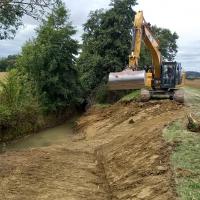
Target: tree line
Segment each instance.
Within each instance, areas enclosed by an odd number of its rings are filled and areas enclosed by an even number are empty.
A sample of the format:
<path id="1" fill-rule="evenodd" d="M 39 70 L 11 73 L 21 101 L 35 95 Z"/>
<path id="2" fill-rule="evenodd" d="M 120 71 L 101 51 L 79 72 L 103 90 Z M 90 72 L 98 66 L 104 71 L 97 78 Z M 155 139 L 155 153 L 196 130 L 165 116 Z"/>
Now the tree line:
<path id="1" fill-rule="evenodd" d="M 30 1 L 34 9 L 29 11 L 28 15 L 36 18 L 40 16 L 40 9 L 44 6 L 51 9 L 42 19 L 40 25 L 37 29 L 35 38 L 26 42 L 22 49 L 21 55 L 11 56 L 0 60 L 0 71 L 10 71 L 6 82 L 1 83 L 0 90 L 0 99 L 1 103 L 0 110 L 0 129 L 5 129 L 12 125 L 6 124 L 14 113 L 20 113 L 19 108 L 24 112 L 29 108 L 33 114 L 29 113 L 29 118 L 38 121 L 35 117 L 36 113 L 43 113 L 44 115 L 50 113 L 59 113 L 72 107 L 78 107 L 85 102 L 85 100 L 97 90 L 107 83 L 108 73 L 124 70 L 128 63 L 128 55 L 130 54 L 132 38 L 132 25 L 135 14 L 134 7 L 138 2 L 135 0 L 111 0 L 109 9 L 105 10 L 101 9 L 90 12 L 87 21 L 83 26 L 84 32 L 82 36 L 82 44 L 73 38 L 77 31 L 70 20 L 70 15 L 69 11 L 61 1 L 52 2 L 48 0 L 45 4 L 38 5 L 34 5 L 34 1 Z M 21 17 L 27 14 L 23 9 L 24 3 L 17 11 L 15 5 L 3 5 L 4 1 L 1 1 L 0 6 L 4 8 L 4 12 L 10 9 L 15 18 L 10 19 L 8 15 L 2 15 L 3 11 L 0 11 L 0 33 L 1 39 L 10 38 L 14 35 L 16 30 L 22 24 Z M 173 60 L 176 54 L 178 48 L 176 42 L 178 35 L 167 29 L 152 26 L 152 30 L 160 42 L 160 46 L 164 59 L 169 60 Z M 140 65 L 143 66 L 151 63 L 151 58 L 147 49 L 143 44 Z M 6 97 L 7 89 L 11 94 Z M 11 105 L 16 103 L 17 102 L 15 108 Z M 9 106 L 7 102 L 12 102 Z M 30 108 L 30 101 L 32 106 Z M 16 124 L 18 119 L 16 118 Z"/>

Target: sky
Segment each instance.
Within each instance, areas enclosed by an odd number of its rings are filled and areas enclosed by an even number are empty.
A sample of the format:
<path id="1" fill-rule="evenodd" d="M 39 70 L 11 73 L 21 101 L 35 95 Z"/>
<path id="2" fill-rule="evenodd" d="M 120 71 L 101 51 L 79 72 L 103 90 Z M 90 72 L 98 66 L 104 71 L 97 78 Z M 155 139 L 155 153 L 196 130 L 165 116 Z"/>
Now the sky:
<path id="1" fill-rule="evenodd" d="M 179 49 L 176 60 L 182 63 L 183 68 L 186 70 L 200 71 L 200 28 L 199 24 L 200 14 L 199 7 L 200 9 L 200 1 L 196 0 L 192 0 L 188 1 L 184 0 L 138 0 L 138 5 L 134 7 L 134 11 L 143 10 L 146 21 L 156 25 L 164 28 L 168 28 L 172 31 L 177 33 L 179 37 L 178 43 Z M 67 7 L 70 11 L 71 15 L 71 21 L 78 31 L 75 37 L 76 39 L 81 40 L 81 35 L 83 32 L 82 26 L 86 21 L 88 17 L 90 11 L 102 8 L 108 9 L 110 0 L 64 0 Z M 19 29 L 14 40 L 4 40 L 0 41 L 0 58 L 8 55 L 20 53 L 21 48 L 26 41 L 34 37 L 35 33 L 38 23 L 32 19 L 28 18 L 24 18 L 24 26 Z"/>

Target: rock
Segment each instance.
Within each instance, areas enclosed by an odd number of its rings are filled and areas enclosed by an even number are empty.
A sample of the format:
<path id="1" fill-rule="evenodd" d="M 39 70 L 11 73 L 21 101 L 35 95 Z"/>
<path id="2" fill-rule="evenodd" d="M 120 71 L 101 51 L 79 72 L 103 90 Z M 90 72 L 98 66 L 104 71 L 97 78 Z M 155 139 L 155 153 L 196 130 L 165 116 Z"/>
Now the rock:
<path id="1" fill-rule="evenodd" d="M 169 169 L 166 167 L 162 166 L 158 166 L 157 169 L 158 171 L 163 172 L 167 171 Z"/>
<path id="2" fill-rule="evenodd" d="M 137 195 L 138 199 L 148 199 L 148 197 L 150 197 L 152 193 L 152 191 L 150 187 L 149 187 L 142 189 L 142 190 L 138 195 L 138 197 Z"/>
<path id="3" fill-rule="evenodd" d="M 198 117 L 194 116 L 194 114 L 190 113 L 191 114 L 187 115 L 188 121 L 188 125 L 187 126 L 188 130 L 192 131 L 193 132 L 200 132 L 200 121 L 196 118 Z"/>
<path id="4" fill-rule="evenodd" d="M 132 119 L 130 119 L 129 122 L 129 124 L 134 124 L 136 122 Z"/>
<path id="5" fill-rule="evenodd" d="M 193 175 L 193 172 L 190 170 L 181 168 L 177 168 L 176 171 L 176 175 L 179 177 L 189 177 Z"/>

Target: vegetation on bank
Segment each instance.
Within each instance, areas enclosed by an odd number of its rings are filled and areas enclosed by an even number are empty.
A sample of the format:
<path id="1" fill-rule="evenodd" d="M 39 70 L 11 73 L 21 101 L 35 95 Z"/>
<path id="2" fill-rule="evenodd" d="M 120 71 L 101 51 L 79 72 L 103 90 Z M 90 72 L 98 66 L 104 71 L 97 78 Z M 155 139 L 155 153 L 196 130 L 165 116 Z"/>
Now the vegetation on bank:
<path id="1" fill-rule="evenodd" d="M 60 1 L 53 9 L 51 14 L 43 21 L 41 25 L 37 30 L 37 38 L 27 42 L 22 49 L 21 55 L 17 58 L 14 69 L 10 71 L 7 78 L 0 82 L 0 141 L 6 141 L 18 137 L 20 137 L 27 133 L 34 132 L 39 128 L 46 127 L 45 119 L 52 115 L 56 116 L 55 118 L 63 115 L 70 114 L 75 106 L 81 102 L 80 98 L 81 94 L 78 79 L 78 73 L 75 67 L 75 61 L 79 46 L 77 41 L 72 38 L 76 32 L 70 22 L 68 12 Z"/>
<path id="2" fill-rule="evenodd" d="M 0 72 L 0 81 L 4 82 L 8 74 L 8 72 Z"/>
<path id="3" fill-rule="evenodd" d="M 180 196 L 182 200 L 196 200 L 200 199 L 200 164 L 199 166 L 200 160 L 200 134 L 198 133 L 193 133 L 188 131 L 185 126 L 182 122 L 178 121 L 171 124 L 168 128 L 164 130 L 164 135 L 165 139 L 169 142 L 172 142 L 176 144 L 176 148 L 171 156 L 171 164 L 172 164 L 175 175 L 176 182 L 178 195 Z"/>
<path id="4" fill-rule="evenodd" d="M 5 58 L 1 58 L 0 61 L 0 72 L 3 72 L 8 71 L 14 68 L 15 68 L 16 61 L 17 57 L 17 55 L 9 55 L 9 56 Z"/>
<path id="5" fill-rule="evenodd" d="M 16 70 L 12 70 L 9 74 L 5 80 L 0 82 L 0 89 L 1 87 L 0 94 L 0 141 L 6 141 L 13 138 L 19 137 L 23 135 L 28 132 L 33 131 L 37 128 L 37 118 L 40 112 L 40 108 L 38 102 L 36 98 L 32 93 L 32 87 L 29 81 L 23 76 L 23 84 L 22 81 L 21 76 Z"/>
<path id="6" fill-rule="evenodd" d="M 128 94 L 123 97 L 122 98 L 120 101 L 125 102 L 129 102 L 134 100 L 138 100 L 140 96 L 140 90 L 133 90 L 132 92 Z"/>
<path id="7" fill-rule="evenodd" d="M 17 61 L 17 69 L 23 74 L 25 74 L 34 86 L 36 93 L 44 111 L 48 113 L 51 112 L 60 112 L 65 109 L 72 107 L 77 103 L 79 103 L 79 99 L 81 92 L 79 85 L 78 78 L 78 72 L 75 65 L 76 57 L 75 57 L 78 53 L 79 44 L 77 40 L 73 39 L 73 37 L 76 31 L 69 20 L 69 14 L 61 1 L 52 11 L 52 12 L 37 30 L 37 37 L 31 41 L 29 41 L 22 47 L 22 52 Z"/>

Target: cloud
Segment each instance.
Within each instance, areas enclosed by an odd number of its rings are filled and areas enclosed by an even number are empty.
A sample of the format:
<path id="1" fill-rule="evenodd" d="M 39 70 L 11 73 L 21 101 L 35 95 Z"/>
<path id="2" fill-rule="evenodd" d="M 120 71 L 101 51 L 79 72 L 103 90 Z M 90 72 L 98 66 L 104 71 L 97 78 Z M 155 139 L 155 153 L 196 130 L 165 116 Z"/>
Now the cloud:
<path id="1" fill-rule="evenodd" d="M 190 2 L 186 1 L 179 1 L 169 0 L 165 1 L 157 0 L 138 0 L 139 4 L 136 8 L 138 10 L 143 10 L 146 20 L 161 27 L 165 27 L 169 29 L 178 33 L 179 37 L 178 43 L 179 45 L 179 52 L 177 56 L 177 60 L 182 63 L 182 64 L 186 70 L 191 70 L 191 69 L 195 70 L 200 71 L 200 62 L 199 58 L 200 52 L 200 42 L 199 38 L 200 32 L 200 26 L 196 26 L 199 24 L 200 12 L 199 13 L 200 2 L 195 0 L 190 0 Z"/>
<path id="2" fill-rule="evenodd" d="M 196 71 L 200 72 L 200 43 L 199 39 L 198 39 L 191 42 L 189 41 L 187 45 L 182 45 L 180 46 L 180 50 L 177 55 L 177 60 L 181 62 L 185 70 Z"/>
<path id="3" fill-rule="evenodd" d="M 165 27 L 177 32 L 180 37 L 178 41 L 179 48 L 179 52 L 177 56 L 177 60 L 183 64 L 187 70 L 194 69 L 199 71 L 200 63 L 200 42 L 199 38 L 200 32 L 200 26 L 196 26 L 199 24 L 200 12 L 199 13 L 200 2 L 194 0 L 190 0 L 190 4 L 186 1 L 178 1 L 170 0 L 166 1 L 154 0 L 138 0 L 139 5 L 134 8 L 134 10 L 143 10 L 146 20 L 152 24 L 156 24 L 161 27 Z M 70 18 L 73 24 L 77 30 L 77 34 L 73 37 L 80 40 L 83 30 L 82 26 L 86 21 L 88 17 L 90 11 L 103 8 L 105 9 L 109 8 L 110 0 L 77 0 L 79 1 L 71 0 L 65 0 L 66 7 L 70 10 L 71 15 Z M 15 54 L 20 52 L 21 47 L 24 43 L 35 35 L 34 29 L 37 27 L 38 23 L 34 20 L 28 17 L 23 19 L 25 26 L 20 29 L 17 34 L 15 40 L 10 40 L 0 41 L 0 56 L 6 56 L 10 54 Z"/>
<path id="4" fill-rule="evenodd" d="M 109 5 L 110 0 L 89 0 L 91 1 L 85 0 L 74 1 L 72 0 L 65 0 L 66 7 L 70 10 L 70 18 L 73 24 L 77 30 L 77 33 L 75 37 L 76 39 L 81 40 L 81 36 L 83 32 L 83 24 L 86 22 L 90 12 L 95 10 L 103 8 L 106 9 L 110 6 Z"/>
<path id="5" fill-rule="evenodd" d="M 65 0 L 66 7 L 70 10 L 70 19 L 75 28 L 76 28 L 77 32 L 74 38 L 78 40 L 81 40 L 81 36 L 83 32 L 83 27 L 81 26 L 85 23 L 90 12 L 91 11 L 102 8 L 108 8 L 108 7 L 110 0 L 89 0 L 91 1 L 85 0 L 81 0 L 77 1 L 71 0 Z M 14 40 L 6 40 L 0 41 L 0 57 L 4 57 L 8 55 L 20 53 L 21 48 L 25 42 L 35 36 L 35 28 L 37 28 L 39 23 L 33 19 L 29 17 L 23 17 L 24 27 L 21 27 L 18 31 Z"/>
<path id="6" fill-rule="evenodd" d="M 34 31 L 37 26 L 38 25 L 28 24 L 27 24 L 23 26 L 23 27 L 19 29 L 17 34 L 14 40 L 4 40 L 0 41 L 0 55 L 1 57 L 5 57 L 5 56 L 19 53 L 23 44 L 28 40 L 32 38 L 35 34 L 35 31 Z"/>

